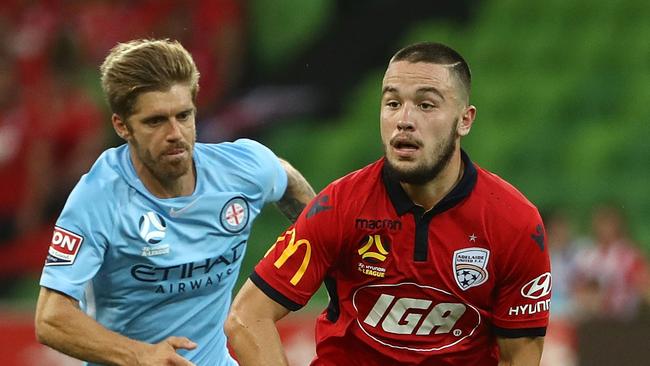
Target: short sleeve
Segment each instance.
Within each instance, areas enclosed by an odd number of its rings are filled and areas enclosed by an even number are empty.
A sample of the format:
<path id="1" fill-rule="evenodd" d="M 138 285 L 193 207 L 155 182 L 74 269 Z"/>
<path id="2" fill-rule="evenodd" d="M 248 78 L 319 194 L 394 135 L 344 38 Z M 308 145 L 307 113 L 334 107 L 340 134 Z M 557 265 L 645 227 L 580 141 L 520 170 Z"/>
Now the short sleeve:
<path id="1" fill-rule="evenodd" d="M 84 177 L 71 193 L 62 212 L 55 225 L 46 261 L 40 281 L 40 285 L 66 294 L 78 300 L 82 299 L 86 285 L 95 276 L 102 264 L 108 244 L 109 231 L 112 226 L 113 218 L 106 204 L 110 199 L 107 195 L 97 191 Z"/>
<path id="2" fill-rule="evenodd" d="M 499 277 L 496 288 L 493 324 L 497 335 L 508 338 L 544 336 L 548 325 L 552 282 L 549 256 L 544 227 L 539 214 L 535 211 L 528 223 L 521 231 L 518 236 L 513 236 L 513 242 L 505 243 L 505 249 L 500 256 L 499 269 Z"/>
<path id="3" fill-rule="evenodd" d="M 243 149 L 245 153 L 242 162 L 245 166 L 242 166 L 244 174 L 248 174 L 251 180 L 255 182 L 261 188 L 263 196 L 264 202 L 275 202 L 282 198 L 286 190 L 288 178 L 286 173 L 277 156 L 267 147 L 256 141 L 248 139 L 239 139 L 234 143 Z"/>
<path id="4" fill-rule="evenodd" d="M 281 234 L 262 260 L 258 264 L 251 275 L 251 281 L 271 298 L 288 309 L 294 311 L 304 306 L 320 286 L 338 255 L 341 243 L 340 226 L 337 219 L 339 213 L 331 186 L 329 186 L 314 199 L 302 213 L 296 223 Z"/>

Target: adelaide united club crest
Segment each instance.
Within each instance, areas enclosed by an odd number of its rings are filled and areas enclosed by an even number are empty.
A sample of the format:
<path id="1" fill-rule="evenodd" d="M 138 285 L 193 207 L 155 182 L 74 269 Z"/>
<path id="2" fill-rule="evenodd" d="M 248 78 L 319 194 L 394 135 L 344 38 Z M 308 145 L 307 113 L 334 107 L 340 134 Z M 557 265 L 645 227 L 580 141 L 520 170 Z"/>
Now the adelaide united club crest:
<path id="1" fill-rule="evenodd" d="M 487 269 L 490 251 L 483 248 L 473 247 L 457 250 L 455 251 L 453 257 L 453 270 L 455 274 L 455 279 L 459 287 L 464 291 L 472 287 L 478 286 L 486 282 L 489 275 Z"/>

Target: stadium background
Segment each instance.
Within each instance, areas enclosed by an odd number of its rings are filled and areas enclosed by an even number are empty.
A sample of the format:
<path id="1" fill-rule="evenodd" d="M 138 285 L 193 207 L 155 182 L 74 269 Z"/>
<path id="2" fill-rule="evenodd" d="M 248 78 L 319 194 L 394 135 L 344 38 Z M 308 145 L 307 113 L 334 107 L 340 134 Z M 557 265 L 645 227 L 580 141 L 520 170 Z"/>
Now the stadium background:
<path id="1" fill-rule="evenodd" d="M 617 202 L 629 218 L 632 235 L 647 254 L 650 250 L 650 199 L 647 194 L 650 171 L 650 7 L 646 0 L 589 1 L 585 0 L 518 1 L 514 0 L 471 1 L 296 0 L 90 1 L 12 1 L 0 4 L 0 104 L 6 112 L 23 103 L 36 116 L 24 126 L 26 139 L 17 141 L 0 118 L 0 157 L 13 147 L 19 154 L 36 153 L 3 170 L 0 178 L 20 180 L 24 165 L 46 160 L 48 174 L 39 182 L 51 187 L 42 198 L 45 203 L 24 234 L 2 244 L 0 268 L 0 365 L 35 365 L 76 364 L 38 346 L 33 340 L 31 319 L 38 288 L 39 268 L 46 250 L 51 222 L 74 182 L 102 148 L 120 143 L 109 128 L 109 116 L 99 88 L 97 66 L 113 43 L 137 37 L 167 37 L 180 39 L 195 55 L 203 78 L 198 123 L 200 141 L 213 142 L 245 136 L 256 138 L 293 163 L 319 190 L 332 180 L 377 159 L 381 152 L 378 130 L 378 106 L 381 78 L 389 56 L 408 43 L 427 40 L 441 41 L 458 49 L 469 60 L 474 76 L 472 101 L 478 108 L 477 122 L 463 145 L 477 163 L 508 179 L 542 209 L 560 208 L 569 214 L 579 233 L 588 234 L 591 208 L 602 202 Z M 636 335 L 648 334 L 648 314 L 627 324 L 587 324 L 575 340 L 582 365 L 635 364 L 608 360 L 611 354 L 632 359 L 649 356 Z M 256 222 L 240 280 L 240 284 L 287 222 L 270 206 Z M 310 355 L 309 315 L 285 323 L 296 365 Z M 317 312 L 326 305 L 326 294 L 318 293 L 306 311 Z M 20 196 L 4 183 L 2 196 Z M 51 122 L 59 104 L 62 116 L 59 122 Z"/>

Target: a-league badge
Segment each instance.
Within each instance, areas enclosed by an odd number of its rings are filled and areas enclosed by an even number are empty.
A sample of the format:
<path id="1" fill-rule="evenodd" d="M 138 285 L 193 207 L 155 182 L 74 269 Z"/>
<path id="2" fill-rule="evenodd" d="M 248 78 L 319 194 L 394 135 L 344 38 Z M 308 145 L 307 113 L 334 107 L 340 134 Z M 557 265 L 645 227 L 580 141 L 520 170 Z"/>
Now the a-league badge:
<path id="1" fill-rule="evenodd" d="M 220 220 L 223 228 L 232 233 L 237 233 L 243 230 L 247 225 L 249 217 L 249 207 L 247 201 L 241 197 L 236 197 L 229 200 L 222 208 L 220 216 Z"/>
<path id="2" fill-rule="evenodd" d="M 453 257 L 453 268 L 455 275 L 455 279 L 458 285 L 462 290 L 466 290 L 472 287 L 478 286 L 486 282 L 488 278 L 487 266 L 489 258 L 489 250 L 482 248 L 473 247 L 455 251 Z"/>

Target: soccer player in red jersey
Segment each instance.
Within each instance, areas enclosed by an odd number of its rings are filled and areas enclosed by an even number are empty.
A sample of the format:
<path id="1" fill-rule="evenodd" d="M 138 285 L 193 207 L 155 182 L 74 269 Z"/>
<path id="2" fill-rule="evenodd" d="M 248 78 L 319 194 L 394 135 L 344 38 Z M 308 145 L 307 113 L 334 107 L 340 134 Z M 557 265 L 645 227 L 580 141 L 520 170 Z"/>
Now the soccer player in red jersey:
<path id="1" fill-rule="evenodd" d="M 456 51 L 437 43 L 420 43 L 403 48 L 391 59 L 383 80 L 380 126 L 385 157 L 328 185 L 301 215 L 297 222 L 281 235 L 256 268 L 235 299 L 225 330 L 241 365 L 287 365 L 274 323 L 290 312 L 302 308 L 323 282 L 330 294 L 330 304 L 317 320 L 315 365 L 539 365 L 549 313 L 551 277 L 543 225 L 536 207 L 506 181 L 474 164 L 460 146 L 460 140 L 470 132 L 477 110 L 469 101 L 471 77 L 468 65 Z"/>

